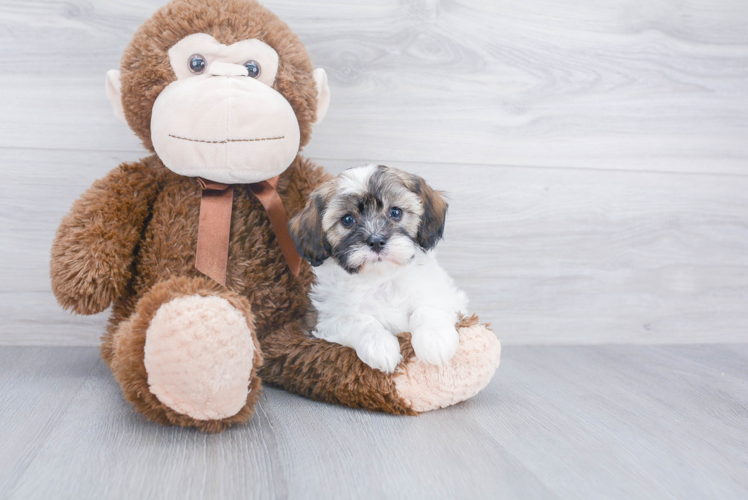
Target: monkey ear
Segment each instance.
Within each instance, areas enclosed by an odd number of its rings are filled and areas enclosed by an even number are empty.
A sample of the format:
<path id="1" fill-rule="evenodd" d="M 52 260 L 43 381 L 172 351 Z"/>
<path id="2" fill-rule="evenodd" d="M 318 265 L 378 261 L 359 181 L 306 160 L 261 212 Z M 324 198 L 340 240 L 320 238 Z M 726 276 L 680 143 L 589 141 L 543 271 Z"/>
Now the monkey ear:
<path id="1" fill-rule="evenodd" d="M 331 256 L 331 247 L 326 238 L 322 226 L 322 219 L 326 203 L 323 195 L 315 190 L 310 197 L 304 209 L 288 223 L 289 231 L 298 253 L 313 266 L 318 266 Z"/>
<path id="2" fill-rule="evenodd" d="M 433 190 L 421 177 L 412 175 L 413 184 L 411 190 L 421 198 L 424 211 L 417 233 L 417 240 L 419 245 L 425 250 L 432 250 L 443 237 L 445 227 L 448 204 L 442 192 Z"/>
<path id="3" fill-rule="evenodd" d="M 106 75 L 106 94 L 112 106 L 115 117 L 119 119 L 123 123 L 127 124 L 121 98 L 121 91 L 120 70 L 109 70 Z"/>
<path id="4" fill-rule="evenodd" d="M 317 90 L 317 100 L 316 119 L 314 124 L 320 123 L 324 118 L 330 105 L 330 89 L 329 89 L 327 76 L 325 70 L 321 68 L 318 68 L 313 71 L 313 76 Z"/>

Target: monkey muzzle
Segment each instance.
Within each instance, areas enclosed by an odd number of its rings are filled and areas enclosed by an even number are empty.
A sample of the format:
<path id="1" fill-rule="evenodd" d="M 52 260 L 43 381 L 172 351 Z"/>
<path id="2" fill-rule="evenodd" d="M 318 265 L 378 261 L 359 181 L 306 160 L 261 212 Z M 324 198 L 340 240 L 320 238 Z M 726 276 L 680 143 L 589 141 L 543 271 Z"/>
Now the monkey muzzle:
<path id="1" fill-rule="evenodd" d="M 300 141 L 300 129 L 294 110 L 286 99 L 271 87 L 248 76 L 245 66 L 215 61 L 205 74 L 172 82 L 160 93 L 152 108 L 151 133 L 154 149 L 166 167 L 180 175 L 198 177 L 225 184 L 243 184 L 259 182 L 277 176 L 288 168 L 298 153 Z"/>

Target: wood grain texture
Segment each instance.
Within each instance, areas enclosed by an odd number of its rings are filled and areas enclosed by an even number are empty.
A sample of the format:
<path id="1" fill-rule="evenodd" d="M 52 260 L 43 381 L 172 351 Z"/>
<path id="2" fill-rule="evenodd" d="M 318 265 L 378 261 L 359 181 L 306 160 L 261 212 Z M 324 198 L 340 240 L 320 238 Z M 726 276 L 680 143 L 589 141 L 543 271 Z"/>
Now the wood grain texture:
<path id="1" fill-rule="evenodd" d="M 0 498 L 7 498 L 13 486 L 23 474 L 43 445 L 55 431 L 62 417 L 89 376 L 92 369 L 100 364 L 94 349 L 59 348 L 51 349 L 29 347 L 21 349 L 0 349 Z"/>
<path id="2" fill-rule="evenodd" d="M 330 114 L 317 129 L 307 153 L 333 172 L 362 163 L 379 162 L 421 173 L 435 186 L 451 192 L 447 239 L 440 247 L 440 261 L 470 295 L 472 308 L 493 325 L 506 344 L 748 342 L 748 204 L 745 197 L 748 171 L 748 4 L 738 0 L 673 2 L 525 2 L 409 0 L 312 2 L 274 0 L 266 2 L 300 34 L 317 65 L 327 68 L 334 96 Z M 86 187 L 121 162 L 145 155 L 133 134 L 113 117 L 103 91 L 103 74 L 116 65 L 132 33 L 163 1 L 5 1 L 0 4 L 0 39 L 6 55 L 0 85 L 5 97 L 0 120 L 0 285 L 0 345 L 97 345 L 106 317 L 74 317 L 58 309 L 49 290 L 49 248 L 59 220 Z"/>
<path id="3" fill-rule="evenodd" d="M 435 188 L 447 190 L 451 202 L 445 241 L 438 248 L 439 260 L 471 298 L 471 308 L 491 324 L 504 343 L 522 344 L 748 342 L 748 210 L 746 177 L 689 174 L 519 168 L 395 162 L 389 165 L 424 175 Z M 134 153 L 0 150 L 6 165 L 10 165 L 9 182 L 0 186 L 0 318 L 0 345 L 97 345 L 104 328 L 105 314 L 90 318 L 73 316 L 59 309 L 50 293 L 48 273 L 49 250 L 56 225 L 78 195 L 120 161 L 135 159 Z M 364 161 L 319 160 L 333 173 Z"/>
<path id="4" fill-rule="evenodd" d="M 65 311 L 60 307 L 51 291 L 43 292 L 0 292 L 0 317 L 4 318 L 0 330 L 0 346 L 98 346 L 105 331 L 110 310 L 91 316 L 81 316 Z"/>
<path id="5" fill-rule="evenodd" d="M 318 127 L 308 152 L 312 157 L 385 161 L 414 161 L 615 169 L 746 173 L 748 154 L 748 33 L 748 4 L 741 0 L 702 0 L 651 2 L 548 1 L 514 2 L 490 0 L 429 0 L 339 1 L 269 0 L 264 3 L 288 22 L 307 46 L 316 65 L 328 70 L 333 98 L 328 118 Z M 113 118 L 104 94 L 104 73 L 115 67 L 132 33 L 163 1 L 7 0 L 0 4 L 0 41 L 5 55 L 0 83 L 5 103 L 0 119 L 0 147 L 48 148 L 109 151 L 139 151 L 135 137 Z"/>
<path id="6" fill-rule="evenodd" d="M 267 388 L 252 422 L 218 435 L 206 435 L 190 430 L 152 425 L 130 410 L 94 348 L 0 348 L 0 400 L 7 404 L 0 405 L 0 439 L 14 446 L 0 446 L 0 463 L 17 472 L 0 484 L 0 496 L 7 499 L 80 498 L 472 498 L 479 499 L 530 498 L 744 498 L 748 493 L 748 431 L 744 424 L 748 409 L 748 346 L 709 346 L 606 346 L 584 347 L 540 346 L 507 348 L 497 376 L 481 394 L 463 404 L 415 417 L 394 417 L 319 403 Z M 62 410 L 38 401 L 53 391 L 68 403 Z M 25 447 L 21 435 L 30 439 Z"/>

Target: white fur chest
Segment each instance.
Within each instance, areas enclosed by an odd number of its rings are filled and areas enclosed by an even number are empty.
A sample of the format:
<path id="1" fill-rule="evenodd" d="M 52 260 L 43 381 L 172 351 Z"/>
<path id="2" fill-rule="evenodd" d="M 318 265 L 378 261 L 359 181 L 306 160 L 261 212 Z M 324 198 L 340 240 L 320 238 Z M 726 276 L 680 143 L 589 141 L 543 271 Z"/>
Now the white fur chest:
<path id="1" fill-rule="evenodd" d="M 312 302 L 320 317 L 348 315 L 369 315 L 374 317 L 386 328 L 392 332 L 407 331 L 410 311 L 408 298 L 409 292 L 404 283 L 403 268 L 390 269 L 383 273 L 349 274 L 330 259 L 320 266 L 314 269 L 317 280 L 311 291 Z"/>
<path id="2" fill-rule="evenodd" d="M 429 303 L 436 307 L 442 307 L 455 314 L 466 307 L 466 299 L 463 293 L 455 287 L 446 273 L 438 264 L 432 252 L 426 253 L 419 250 L 411 263 L 403 266 L 390 265 L 383 263 L 364 273 L 349 274 L 330 258 L 314 270 L 317 279 L 311 290 L 311 299 L 321 322 L 331 318 L 363 315 L 372 316 L 388 330 L 394 334 L 409 330 L 409 319 L 417 305 L 424 302 Z"/>

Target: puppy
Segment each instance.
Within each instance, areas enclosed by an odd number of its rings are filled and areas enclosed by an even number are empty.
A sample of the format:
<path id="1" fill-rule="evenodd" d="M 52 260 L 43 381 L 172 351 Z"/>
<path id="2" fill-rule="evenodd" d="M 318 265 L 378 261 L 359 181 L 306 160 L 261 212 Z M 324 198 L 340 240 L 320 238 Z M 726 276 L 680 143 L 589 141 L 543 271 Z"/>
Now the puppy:
<path id="1" fill-rule="evenodd" d="M 420 177 L 380 165 L 367 165 L 347 170 L 317 188 L 311 195 L 306 206 L 288 225 L 299 254 L 313 265 L 316 280 L 309 295 L 318 319 L 313 336 L 354 348 L 359 358 L 370 367 L 389 373 L 393 372 L 401 360 L 400 346 L 395 334 L 407 331 L 412 333 L 412 345 L 417 358 L 430 364 L 441 364 L 452 358 L 458 346 L 459 336 L 455 328 L 459 313 L 466 312 L 467 299 L 437 262 L 433 250 L 444 232 L 447 204 L 440 192 L 432 190 Z"/>

